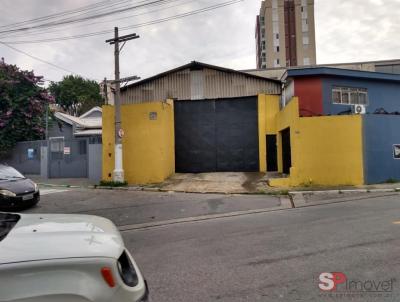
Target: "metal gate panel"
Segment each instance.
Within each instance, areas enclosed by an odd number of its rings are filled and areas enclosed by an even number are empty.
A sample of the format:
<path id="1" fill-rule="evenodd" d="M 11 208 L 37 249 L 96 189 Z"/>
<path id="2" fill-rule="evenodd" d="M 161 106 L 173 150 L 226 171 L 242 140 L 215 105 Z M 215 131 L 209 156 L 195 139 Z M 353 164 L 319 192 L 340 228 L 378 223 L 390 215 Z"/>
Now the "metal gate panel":
<path id="1" fill-rule="evenodd" d="M 212 101 L 177 101 L 174 106 L 175 120 L 175 163 L 177 172 L 190 173 L 197 173 L 209 171 L 216 171 L 215 132 L 215 103 Z"/>
<path id="2" fill-rule="evenodd" d="M 88 178 L 88 143 L 87 139 L 83 139 L 65 140 L 57 138 L 58 139 L 50 139 L 49 166 L 49 177 L 54 178 Z"/>
<path id="3" fill-rule="evenodd" d="M 225 171 L 233 171 L 242 172 L 259 171 L 258 118 L 256 97 L 193 101 L 175 101 L 175 148 L 176 172 L 191 173 Z"/>
<path id="4" fill-rule="evenodd" d="M 224 172 L 234 171 L 239 172 L 254 172 L 259 171 L 259 149 L 258 126 L 258 112 L 257 99 L 253 98 L 228 99 L 216 101 L 216 139 L 217 143 L 216 147 L 217 157 L 217 171 Z"/>

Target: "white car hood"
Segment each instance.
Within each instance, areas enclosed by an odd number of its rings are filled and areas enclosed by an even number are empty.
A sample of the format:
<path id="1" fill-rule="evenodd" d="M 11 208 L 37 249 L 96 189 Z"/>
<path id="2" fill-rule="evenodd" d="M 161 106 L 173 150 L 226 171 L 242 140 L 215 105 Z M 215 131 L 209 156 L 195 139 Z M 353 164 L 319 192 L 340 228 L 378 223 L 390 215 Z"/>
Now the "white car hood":
<path id="1" fill-rule="evenodd" d="M 42 215 L 20 214 L 21 218 L 18 222 L 5 238 L 0 243 L 0 264 L 31 261 L 70 258 L 91 257 L 106 257 L 118 259 L 124 248 L 124 244 L 119 232 L 113 223 L 107 219 L 99 217 L 86 215 Z"/>

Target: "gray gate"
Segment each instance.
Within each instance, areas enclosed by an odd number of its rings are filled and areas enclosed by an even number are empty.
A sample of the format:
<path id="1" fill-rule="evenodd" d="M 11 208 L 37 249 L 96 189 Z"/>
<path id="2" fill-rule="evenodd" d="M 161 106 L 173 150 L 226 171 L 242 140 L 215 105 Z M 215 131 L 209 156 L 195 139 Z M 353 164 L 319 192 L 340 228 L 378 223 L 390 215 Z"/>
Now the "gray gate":
<path id="1" fill-rule="evenodd" d="M 54 137 L 49 140 L 50 153 L 49 151 L 49 178 L 88 178 L 88 139 L 82 139 L 66 140 L 62 137 L 58 138 Z"/>

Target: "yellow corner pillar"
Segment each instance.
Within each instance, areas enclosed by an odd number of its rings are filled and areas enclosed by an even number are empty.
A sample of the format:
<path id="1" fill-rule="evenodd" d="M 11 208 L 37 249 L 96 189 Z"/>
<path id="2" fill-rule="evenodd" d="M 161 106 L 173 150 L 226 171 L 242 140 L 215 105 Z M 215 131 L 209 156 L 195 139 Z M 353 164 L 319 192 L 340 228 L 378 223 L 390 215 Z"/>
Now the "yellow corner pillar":
<path id="1" fill-rule="evenodd" d="M 275 135 L 276 133 L 276 116 L 279 111 L 279 96 L 275 95 L 270 95 L 260 94 L 258 97 L 258 119 L 259 141 L 259 162 L 260 172 L 267 172 L 267 155 L 266 137 L 268 134 Z"/>
<path id="2" fill-rule="evenodd" d="M 266 95 L 262 94 L 258 96 L 258 123 L 259 145 L 259 171 L 261 172 L 265 172 L 267 171 L 266 162 L 266 110 L 267 112 L 266 105 Z"/>

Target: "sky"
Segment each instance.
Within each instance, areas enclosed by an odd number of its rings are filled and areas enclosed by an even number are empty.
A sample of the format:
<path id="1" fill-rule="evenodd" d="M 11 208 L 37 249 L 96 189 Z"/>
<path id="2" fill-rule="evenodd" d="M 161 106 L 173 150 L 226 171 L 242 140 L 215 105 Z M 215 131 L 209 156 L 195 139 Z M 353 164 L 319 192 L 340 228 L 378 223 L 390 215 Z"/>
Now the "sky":
<path id="1" fill-rule="evenodd" d="M 121 77 L 136 75 L 143 78 L 186 64 L 194 60 L 206 63 L 234 69 L 252 69 L 256 67 L 254 27 L 256 16 L 259 11 L 261 0 L 244 0 L 236 4 L 189 17 L 149 26 L 124 31 L 120 34 L 137 33 L 141 38 L 127 42 L 121 53 L 120 63 L 121 69 Z M 315 8 L 317 59 L 317 64 L 393 59 L 400 59 L 400 23 L 398 19 L 400 8 L 400 0 L 315 0 Z M 14 47 L 37 57 L 62 67 L 82 76 L 99 81 L 106 77 L 111 80 L 114 76 L 114 49 L 104 41 L 113 37 L 109 34 L 81 39 L 33 44 L 11 45 Z M 56 32 L 40 36 L 15 34 L 8 37 L 0 37 L 0 41 L 5 42 L 74 35 L 102 30 L 113 30 L 114 26 L 127 26 L 186 12 L 229 0 L 172 0 L 173 4 L 166 5 L 175 7 L 150 13 L 154 8 L 129 12 L 100 20 L 105 23 L 82 26 L 75 25 L 62 28 Z M 66 1 L 42 0 L 0 0 L 0 26 L 78 8 L 101 0 L 70 0 Z M 0 55 L 8 63 L 17 65 L 22 69 L 31 70 L 48 80 L 58 81 L 68 73 L 38 61 L 8 48 L 0 43 Z M 122 20 L 114 20 L 122 17 L 128 17 Z M 133 4 L 140 0 L 132 0 Z"/>

